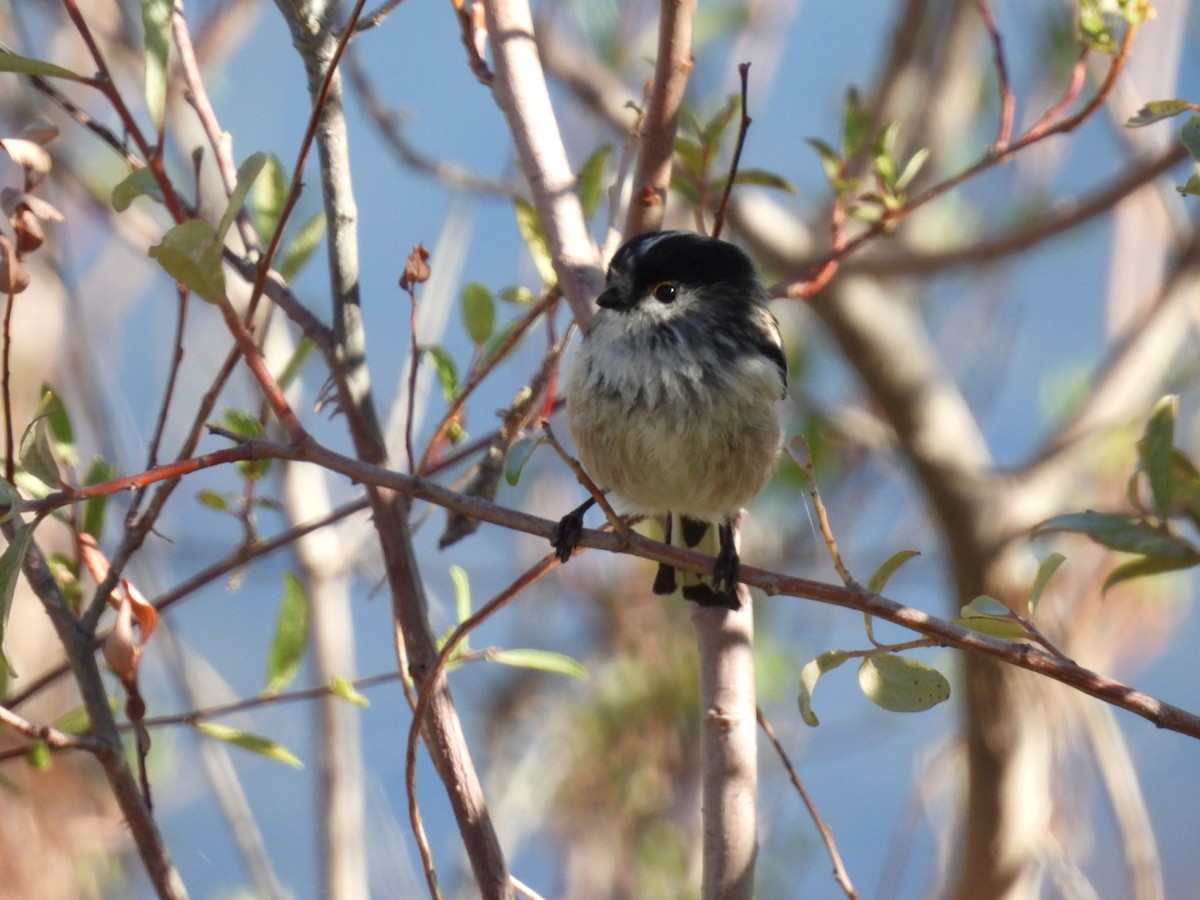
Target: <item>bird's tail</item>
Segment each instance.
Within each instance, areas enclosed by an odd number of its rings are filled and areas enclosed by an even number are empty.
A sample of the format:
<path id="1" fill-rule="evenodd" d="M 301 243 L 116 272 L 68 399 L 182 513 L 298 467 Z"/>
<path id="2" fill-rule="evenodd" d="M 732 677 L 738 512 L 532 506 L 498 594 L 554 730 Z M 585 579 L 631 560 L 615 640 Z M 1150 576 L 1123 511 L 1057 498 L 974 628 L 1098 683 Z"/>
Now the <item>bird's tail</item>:
<path id="1" fill-rule="evenodd" d="M 712 573 L 704 574 L 678 569 L 660 563 L 653 587 L 654 594 L 666 595 L 678 592 L 686 599 L 704 606 L 722 606 L 737 610 L 740 606 L 735 584 L 718 583 Z M 720 530 L 718 523 L 695 519 L 673 513 L 668 516 L 666 540 L 669 544 L 715 557 L 722 553 Z"/>

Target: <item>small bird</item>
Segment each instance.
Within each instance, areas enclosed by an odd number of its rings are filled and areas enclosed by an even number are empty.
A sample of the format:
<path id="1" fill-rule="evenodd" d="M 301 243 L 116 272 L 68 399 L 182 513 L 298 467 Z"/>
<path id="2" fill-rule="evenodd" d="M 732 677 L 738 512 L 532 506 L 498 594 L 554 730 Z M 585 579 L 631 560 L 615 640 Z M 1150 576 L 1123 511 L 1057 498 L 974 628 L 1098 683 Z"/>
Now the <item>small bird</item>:
<path id="1" fill-rule="evenodd" d="M 566 390 L 566 411 L 570 432 L 583 468 L 600 488 L 610 492 L 622 512 L 666 517 L 667 542 L 716 556 L 711 577 L 660 565 L 653 589 L 656 594 L 680 593 L 700 605 L 740 608 L 736 590 L 740 563 L 731 520 L 758 494 L 774 472 L 783 439 L 777 407 L 787 392 L 787 366 L 777 321 L 767 306 L 768 297 L 747 254 L 732 244 L 693 233 L 666 231 L 641 234 L 625 243 L 613 257 L 595 317 L 570 367 Z M 595 501 L 590 499 L 562 519 L 552 541 L 560 561 L 568 560 L 581 536 L 583 514 Z"/>

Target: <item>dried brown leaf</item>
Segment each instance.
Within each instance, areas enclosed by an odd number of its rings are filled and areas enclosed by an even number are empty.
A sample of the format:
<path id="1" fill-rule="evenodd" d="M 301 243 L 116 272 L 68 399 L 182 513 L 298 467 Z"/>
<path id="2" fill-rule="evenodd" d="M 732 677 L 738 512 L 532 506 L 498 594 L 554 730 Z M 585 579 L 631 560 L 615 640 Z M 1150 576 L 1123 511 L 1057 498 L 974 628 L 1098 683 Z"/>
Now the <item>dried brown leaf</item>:
<path id="1" fill-rule="evenodd" d="M 427 281 L 431 273 L 431 269 L 428 262 L 430 255 L 423 243 L 418 243 L 412 250 L 407 259 L 403 273 L 398 281 L 402 290 L 411 291 L 418 284 Z"/>
<path id="2" fill-rule="evenodd" d="M 0 294 L 6 294 L 11 295 L 20 293 L 28 287 L 30 282 L 30 276 L 22 264 L 12 243 L 6 235 L 0 235 Z"/>

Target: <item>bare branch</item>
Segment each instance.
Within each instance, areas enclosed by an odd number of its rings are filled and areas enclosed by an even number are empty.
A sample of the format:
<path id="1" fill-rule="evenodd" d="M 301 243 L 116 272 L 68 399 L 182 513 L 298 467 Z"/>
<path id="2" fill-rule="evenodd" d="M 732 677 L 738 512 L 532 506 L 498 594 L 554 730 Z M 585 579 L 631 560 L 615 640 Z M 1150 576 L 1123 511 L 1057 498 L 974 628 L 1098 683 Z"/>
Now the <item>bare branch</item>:
<path id="1" fill-rule="evenodd" d="M 692 58 L 692 32 L 696 6 L 695 0 L 661 0 L 657 57 L 648 103 L 642 122 L 638 159 L 633 178 L 633 190 L 625 225 L 625 238 L 661 228 L 670 181 L 678 121 L 689 77 L 694 64 Z"/>
<path id="2" fill-rule="evenodd" d="M 497 103 L 506 118 L 523 172 L 527 180 L 546 235 L 560 287 L 581 327 L 586 330 L 592 315 L 592 304 L 602 282 L 599 254 L 586 224 L 575 186 L 576 178 L 569 165 L 547 89 L 534 38 L 532 20 L 527 0 L 485 0 L 488 30 L 492 40 L 496 74 L 492 87 Z"/>

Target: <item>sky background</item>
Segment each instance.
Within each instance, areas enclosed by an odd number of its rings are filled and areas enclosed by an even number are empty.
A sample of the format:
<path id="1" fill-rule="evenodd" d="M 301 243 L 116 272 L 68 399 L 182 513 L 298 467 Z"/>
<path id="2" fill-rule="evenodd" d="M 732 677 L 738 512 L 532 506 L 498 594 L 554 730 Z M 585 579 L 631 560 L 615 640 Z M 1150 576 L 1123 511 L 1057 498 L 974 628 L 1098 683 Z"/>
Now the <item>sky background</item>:
<path id="1" fill-rule="evenodd" d="M 935 281 L 924 298 L 940 342 L 976 331 L 975 347 L 1004 346 L 1001 360 L 954 359 L 1000 464 L 1019 463 L 1047 430 L 1047 389 L 1096 365 L 1104 343 L 1110 226 L 1100 219 L 987 276 L 952 274 Z M 936 761 L 957 720 L 954 702 L 912 717 L 885 713 L 863 699 L 848 668 L 824 677 L 815 698 L 821 728 L 806 730 L 791 703 L 800 666 L 822 650 L 863 644 L 860 617 L 801 600 L 760 603 L 758 626 L 787 648 L 780 676 L 759 689 L 777 703 L 776 724 L 865 897 L 873 895 L 918 775 Z M 408 303 L 395 284 L 411 246 L 429 246 L 437 279 L 422 293 L 422 340 L 443 343 L 461 360 L 470 353 L 454 302 L 463 283 L 538 285 L 507 199 L 459 195 L 431 178 L 396 164 L 356 102 L 349 101 L 350 140 L 360 218 L 361 283 L 371 369 L 380 407 L 389 408 L 407 371 Z M 701 48 L 689 100 L 710 114 L 736 86 L 738 53 L 751 51 L 751 130 L 742 165 L 777 171 L 797 185 L 798 196 L 776 198 L 797 211 L 817 205 L 828 190 L 807 136 L 836 140 L 845 88 L 869 83 L 888 37 L 896 3 L 861 0 L 853 5 L 792 0 L 780 40 L 740 45 L 719 37 Z M 386 104 L 404 112 L 404 134 L 419 150 L 498 180 L 517 175 L 502 115 L 468 69 L 449 4 L 409 1 L 353 48 Z M 260 149 L 291 165 L 310 109 L 301 68 L 278 10 L 266 2 L 237 52 L 207 79 L 211 97 L 239 160 Z M 318 896 L 312 708 L 264 708 L 229 722 L 282 741 L 307 764 L 302 772 L 236 751 L 231 756 L 279 876 L 298 899 Z M 220 583 L 202 591 L 166 616 L 190 666 L 218 677 L 230 699 L 259 693 L 283 573 L 293 562 L 283 553 L 249 569 L 236 593 Z M 161 278 L 149 273 L 142 289 L 116 298 L 105 315 L 90 313 L 89 333 L 120 362 L 104 392 L 128 437 L 105 436 L 129 467 L 136 466 L 167 368 L 174 306 Z M 248 882 L 226 826 L 206 792 L 191 733 L 161 730 L 154 733 L 159 816 L 167 842 L 194 897 L 233 898 Z M 857 528 L 850 552 L 865 572 L 904 546 L 926 551 L 891 584 L 891 596 L 937 613 L 946 609 L 939 553 L 903 464 L 892 459 L 862 487 L 828 497 L 832 515 L 875 524 Z M 362 712 L 373 886 L 378 896 L 420 896 L 424 891 L 406 820 L 402 748 L 410 716 L 395 684 L 370 690 L 371 707 Z M 1168 896 L 1184 896 L 1200 875 L 1194 851 L 1194 799 L 1200 792 L 1195 743 L 1121 712 L 1116 716 L 1136 758 L 1164 863 Z M 835 896 L 816 834 L 769 752 L 762 757 L 760 879 L 790 896 Z M 442 554 L 435 549 L 441 514 L 418 533 L 418 550 L 440 630 L 452 618 L 451 564 L 467 567 L 478 603 L 546 550 L 535 538 L 499 536 L 492 528 Z M 474 645 L 534 646 L 582 654 L 592 609 L 552 577 L 472 639 Z M 227 519 L 178 501 L 161 528 L 175 540 L 137 563 L 147 593 L 157 593 L 219 556 L 231 545 Z M 1173 647 L 1147 665 L 1112 673 L 1161 698 L 1194 709 L 1198 683 L 1188 650 L 1200 637 L 1180 579 L 1167 603 L 1177 618 Z M 1056 195 L 1087 189 L 1120 168 L 1126 135 L 1102 116 L 1046 154 L 1060 154 L 1050 179 Z M 1041 110 L 1028 102 L 1042 46 L 1033 34 L 1044 3 L 1016 0 L 997 5 L 1019 105 L 1018 126 Z M 451 680 L 489 795 L 504 796 L 514 785 L 492 783 L 492 751 L 478 715 L 509 673 L 497 666 L 469 665 Z M 360 675 L 394 668 L 389 607 L 369 567 L 354 585 Z M 501 812 L 501 833 L 513 872 L 548 898 L 557 896 L 557 850 L 547 832 L 528 832 Z M 1079 813 L 1095 823 L 1087 873 L 1098 886 L 1125 883 L 1117 841 L 1093 772 L 1079 771 Z M 1012 172 L 983 177 L 935 211 L 953 228 L 992 224 L 988 213 L 1011 214 Z M 945 857 L 927 826 L 950 808 L 936 790 L 928 808 L 903 832 L 911 838 L 906 878 L 891 896 L 921 897 Z M 422 754 L 420 796 L 444 883 L 457 884 L 462 861 L 443 791 Z M 579 501 L 577 487 L 544 456 L 529 469 L 533 489 L 502 492 L 499 500 L 553 519 Z M 468 407 L 469 427 L 482 434 L 541 350 L 533 340 Z M 817 348 L 813 388 L 830 406 L 858 397 L 857 383 L 832 350 Z M 81 271 L 126 264 L 131 257 L 97 234 L 72 234 Z M 563 138 L 575 166 L 614 134 L 573 116 Z M 325 318 L 326 270 L 320 254 L 293 285 L 297 294 Z M 1196 53 L 1184 53 L 1177 95 L 1200 98 Z M 612 3 L 579 1 L 560 10 L 561 18 L 616 16 Z M 792 571 L 833 581 L 828 565 L 808 548 Z M 152 713 L 184 708 L 182 697 L 151 687 Z M 320 209 L 313 170 L 294 222 Z M 551 690 L 585 698 L 588 686 L 545 675 Z M 187 363 L 201 369 L 225 347 L 200 343 Z M 165 648 L 151 648 L 147 681 L 170 662 Z M 701 3 L 706 24 L 716 28 L 728 6 Z M 771 500 L 760 518 L 808 513 Z M 319 384 L 311 366 L 299 408 L 308 410 Z M 432 417 L 442 408 L 427 373 L 421 381 Z M 954 654 L 941 650 L 922 657 L 953 673 Z M 1184 20 L 1186 49 L 1199 37 L 1194 16 Z M 632 564 L 614 557 L 571 565 L 604 567 Z M 201 308 L 197 333 L 220 333 Z M 219 472 L 193 484 L 229 489 Z M 1165 124 L 1149 140 L 1173 140 L 1176 128 Z M 793 328 L 815 327 L 809 317 L 788 316 Z M 337 444 L 340 419 L 320 435 Z M 202 17 L 209 5 L 192 2 L 188 17 Z M 349 485 L 334 484 L 341 500 L 355 495 Z"/>

